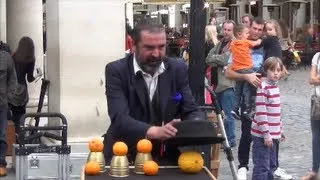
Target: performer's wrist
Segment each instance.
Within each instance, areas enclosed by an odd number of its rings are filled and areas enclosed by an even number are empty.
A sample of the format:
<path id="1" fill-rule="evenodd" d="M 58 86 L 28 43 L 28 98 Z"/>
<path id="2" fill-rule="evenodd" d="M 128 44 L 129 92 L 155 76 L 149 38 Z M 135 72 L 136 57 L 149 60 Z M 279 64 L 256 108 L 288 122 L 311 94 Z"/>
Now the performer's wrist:
<path id="1" fill-rule="evenodd" d="M 155 126 L 151 126 L 147 131 L 146 136 L 147 139 L 156 139 L 158 129 L 159 128 Z"/>

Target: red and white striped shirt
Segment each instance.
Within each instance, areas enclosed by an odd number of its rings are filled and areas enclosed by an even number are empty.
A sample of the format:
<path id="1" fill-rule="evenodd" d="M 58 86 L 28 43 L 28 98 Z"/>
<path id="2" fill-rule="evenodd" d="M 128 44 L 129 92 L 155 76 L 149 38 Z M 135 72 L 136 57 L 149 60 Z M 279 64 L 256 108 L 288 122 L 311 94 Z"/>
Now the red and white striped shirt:
<path id="1" fill-rule="evenodd" d="M 267 139 L 268 138 L 277 139 L 281 139 L 282 124 L 281 119 L 280 95 L 279 88 L 277 84 L 273 82 L 267 81 L 262 81 L 261 85 L 257 88 L 256 103 L 256 113 L 252 123 L 251 130 L 251 134 L 255 136 Z"/>

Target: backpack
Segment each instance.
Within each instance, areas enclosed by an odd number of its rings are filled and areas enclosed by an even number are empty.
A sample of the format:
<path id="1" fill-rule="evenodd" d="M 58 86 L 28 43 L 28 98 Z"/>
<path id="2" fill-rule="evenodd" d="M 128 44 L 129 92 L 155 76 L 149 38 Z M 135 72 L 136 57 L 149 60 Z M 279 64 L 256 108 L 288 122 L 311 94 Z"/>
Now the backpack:
<path id="1" fill-rule="evenodd" d="M 0 50 L 8 52 L 10 54 L 11 54 L 11 50 L 8 44 L 7 44 L 2 41 L 0 41 Z"/>

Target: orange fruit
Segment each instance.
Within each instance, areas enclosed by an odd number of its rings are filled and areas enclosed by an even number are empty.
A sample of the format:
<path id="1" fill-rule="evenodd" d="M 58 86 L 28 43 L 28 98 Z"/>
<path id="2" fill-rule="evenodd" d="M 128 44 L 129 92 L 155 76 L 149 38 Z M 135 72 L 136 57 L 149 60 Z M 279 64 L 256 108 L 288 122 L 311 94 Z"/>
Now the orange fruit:
<path id="1" fill-rule="evenodd" d="M 127 154 L 128 150 L 128 149 L 127 145 L 123 142 L 116 142 L 113 146 L 113 151 L 114 155 L 119 156 L 125 156 Z"/>
<path id="2" fill-rule="evenodd" d="M 89 161 L 91 162 L 86 163 L 85 168 L 85 174 L 88 175 L 96 175 L 100 173 L 100 167 L 99 163 L 94 161 Z"/>
<path id="3" fill-rule="evenodd" d="M 186 151 L 188 152 L 183 152 L 179 157 L 178 161 L 178 165 L 181 171 L 187 173 L 198 173 L 202 170 L 204 163 L 204 161 L 200 153 L 195 151 Z"/>
<path id="4" fill-rule="evenodd" d="M 156 175 L 158 172 L 158 170 L 159 168 L 157 163 L 151 160 L 147 161 L 143 164 L 143 173 L 144 171 L 145 175 L 152 176 Z"/>
<path id="5" fill-rule="evenodd" d="M 140 153 L 150 153 L 152 150 L 152 145 L 151 141 L 150 141 L 147 139 L 144 139 L 140 140 L 137 144 L 137 151 Z"/>
<path id="6" fill-rule="evenodd" d="M 102 152 L 103 150 L 104 145 L 101 139 L 99 138 L 94 138 L 89 142 L 88 147 L 89 145 L 89 150 L 92 152 Z"/>

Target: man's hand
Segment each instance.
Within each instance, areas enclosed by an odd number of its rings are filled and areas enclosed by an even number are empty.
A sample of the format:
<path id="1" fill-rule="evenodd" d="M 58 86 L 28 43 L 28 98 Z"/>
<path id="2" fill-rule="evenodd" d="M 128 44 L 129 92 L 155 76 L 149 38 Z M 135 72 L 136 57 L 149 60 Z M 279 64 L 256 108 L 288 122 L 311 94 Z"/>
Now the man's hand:
<path id="1" fill-rule="evenodd" d="M 171 121 L 163 126 L 159 127 L 160 126 L 153 126 L 148 129 L 147 134 L 146 133 L 147 138 L 154 139 L 161 139 L 161 140 L 170 138 L 176 136 L 177 130 L 174 126 L 175 123 L 182 121 L 178 119 L 175 119 Z"/>
<path id="2" fill-rule="evenodd" d="M 262 42 L 262 39 L 258 39 L 256 42 L 258 43 L 259 46 Z"/>
<path id="3" fill-rule="evenodd" d="M 258 87 L 260 85 L 261 81 L 258 76 L 261 76 L 261 74 L 257 73 L 253 73 L 249 74 L 244 74 L 245 76 L 245 80 L 247 81 L 252 85 L 256 87 Z"/>
<path id="4" fill-rule="evenodd" d="M 272 147 L 273 146 L 273 142 L 271 138 L 268 138 L 264 139 L 264 145 L 267 147 Z"/>

